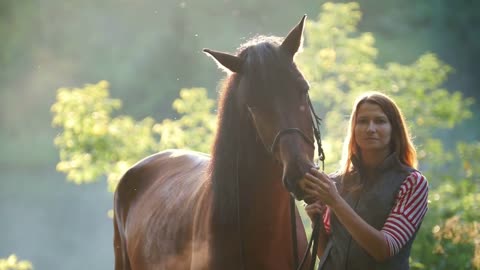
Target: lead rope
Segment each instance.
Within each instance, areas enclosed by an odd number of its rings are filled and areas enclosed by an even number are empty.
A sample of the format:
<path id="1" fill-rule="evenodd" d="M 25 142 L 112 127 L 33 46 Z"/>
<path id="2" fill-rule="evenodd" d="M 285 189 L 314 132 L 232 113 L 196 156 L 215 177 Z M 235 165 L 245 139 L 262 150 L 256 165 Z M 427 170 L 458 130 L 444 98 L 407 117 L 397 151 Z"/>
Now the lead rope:
<path id="1" fill-rule="evenodd" d="M 298 261 L 298 255 L 297 242 L 296 229 L 295 200 L 293 196 L 290 196 L 290 204 L 291 212 L 290 210 L 292 233 L 293 248 L 294 264 L 296 270 L 301 270 L 312 247 L 311 254 L 310 270 L 314 270 L 318 248 L 318 240 L 320 231 L 320 227 L 323 226 L 323 218 L 319 215 L 316 216 L 314 222 L 314 227 L 307 248 L 299 266 Z M 313 105 L 308 95 L 307 97 L 310 109 L 312 116 L 312 123 L 314 134 L 317 144 L 318 158 L 322 164 L 322 171 L 324 171 L 324 164 L 325 156 L 321 141 L 320 124 L 322 119 L 315 113 Z"/>
<path id="2" fill-rule="evenodd" d="M 296 210 L 295 199 L 292 194 L 290 197 L 290 210 L 291 230 L 293 248 L 294 268 L 295 269 L 301 269 L 299 268 L 298 267 L 299 263 L 298 258 L 298 247 L 296 229 Z M 302 263 L 303 265 L 303 261 L 302 259 Z"/>
<path id="3" fill-rule="evenodd" d="M 315 113 L 313 105 L 309 97 L 310 96 L 307 96 L 310 109 L 312 116 L 312 122 L 314 131 L 314 135 L 317 142 L 318 159 L 321 161 L 322 165 L 322 171 L 324 171 L 324 166 L 325 156 L 324 151 L 322 145 L 321 135 L 320 130 L 320 126 L 322 119 Z"/>

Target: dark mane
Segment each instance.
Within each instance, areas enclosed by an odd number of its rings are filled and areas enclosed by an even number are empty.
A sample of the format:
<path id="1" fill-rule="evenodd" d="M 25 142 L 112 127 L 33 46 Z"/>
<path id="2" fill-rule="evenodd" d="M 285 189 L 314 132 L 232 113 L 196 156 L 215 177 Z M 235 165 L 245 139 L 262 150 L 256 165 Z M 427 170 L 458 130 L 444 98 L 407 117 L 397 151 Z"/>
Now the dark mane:
<path id="1" fill-rule="evenodd" d="M 256 137 L 256 132 L 249 118 L 246 105 L 239 102 L 241 91 L 247 91 L 246 95 L 253 94 L 259 101 L 272 95 L 275 88 L 271 83 L 276 81 L 274 77 L 279 76 L 279 72 L 290 72 L 285 66 L 287 59 L 278 48 L 281 41 L 279 38 L 261 36 L 244 44 L 240 49 L 238 56 L 245 60 L 244 70 L 242 74 L 234 73 L 229 75 L 223 83 L 218 104 L 218 115 L 217 132 L 212 149 L 212 155 L 209 172 L 213 193 L 212 229 L 215 244 L 217 238 L 220 242 L 227 234 L 231 238 L 231 234 L 235 232 L 238 225 L 237 212 L 238 181 L 242 181 L 241 176 L 238 171 L 240 167 L 245 174 L 245 169 L 255 165 L 258 159 L 264 158 L 268 154 L 263 145 Z M 242 78 L 242 85 L 239 84 Z"/>

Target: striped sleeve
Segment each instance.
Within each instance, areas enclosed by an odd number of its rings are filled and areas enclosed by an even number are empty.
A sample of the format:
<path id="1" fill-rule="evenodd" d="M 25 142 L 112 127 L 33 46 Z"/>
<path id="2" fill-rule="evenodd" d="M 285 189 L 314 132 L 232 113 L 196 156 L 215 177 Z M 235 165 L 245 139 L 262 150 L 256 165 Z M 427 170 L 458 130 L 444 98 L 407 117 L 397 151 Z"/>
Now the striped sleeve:
<path id="1" fill-rule="evenodd" d="M 330 223 L 330 208 L 328 207 L 326 207 L 326 210 L 323 215 L 323 219 L 325 231 L 328 234 L 330 234 L 331 230 Z"/>
<path id="2" fill-rule="evenodd" d="M 418 228 L 428 208 L 427 206 L 428 194 L 428 183 L 425 177 L 420 172 L 415 171 L 404 180 L 397 195 L 395 204 L 390 213 L 381 231 L 382 231 L 388 244 L 390 256 L 392 256 L 398 253 L 403 246 L 410 240 Z"/>

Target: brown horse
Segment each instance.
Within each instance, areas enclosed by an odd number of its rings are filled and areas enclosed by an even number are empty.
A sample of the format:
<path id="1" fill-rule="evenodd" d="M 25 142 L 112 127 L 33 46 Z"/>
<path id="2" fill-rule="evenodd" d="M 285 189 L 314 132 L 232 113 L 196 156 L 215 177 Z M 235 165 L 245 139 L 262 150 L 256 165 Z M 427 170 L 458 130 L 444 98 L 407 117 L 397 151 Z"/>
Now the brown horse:
<path id="1" fill-rule="evenodd" d="M 259 37 L 241 47 L 237 56 L 205 49 L 204 51 L 231 73 L 224 82 L 219 103 L 218 128 L 211 156 L 185 150 L 169 150 L 148 157 L 133 166 L 122 178 L 115 193 L 114 211 L 115 270 L 206 269 L 261 269 L 294 270 L 293 247 L 290 222 L 289 191 L 301 200 L 304 195 L 299 185 L 304 175 L 313 165 L 313 131 L 308 94 L 308 84 L 294 63 L 293 58 L 301 44 L 305 15 L 283 40 L 273 37 Z M 298 243 L 298 254 L 304 254 L 307 242 L 300 217 L 296 211 Z"/>

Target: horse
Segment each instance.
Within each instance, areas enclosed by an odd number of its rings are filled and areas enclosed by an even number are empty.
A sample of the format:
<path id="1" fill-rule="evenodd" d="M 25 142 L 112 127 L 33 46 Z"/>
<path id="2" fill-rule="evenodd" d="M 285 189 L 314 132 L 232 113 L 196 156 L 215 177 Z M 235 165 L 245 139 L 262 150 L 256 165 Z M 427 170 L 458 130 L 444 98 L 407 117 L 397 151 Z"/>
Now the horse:
<path id="1" fill-rule="evenodd" d="M 292 253 L 306 254 L 307 239 L 298 209 L 294 208 L 294 214 L 290 213 L 289 200 L 291 195 L 300 200 L 305 198 L 302 186 L 304 174 L 314 166 L 314 128 L 308 93 L 309 84 L 295 64 L 294 57 L 301 46 L 305 20 L 305 15 L 284 39 L 271 36 L 258 36 L 241 46 L 236 54 L 204 49 L 205 53 L 216 61 L 228 73 L 221 89 L 218 105 L 218 126 L 211 152 L 211 156 L 193 151 L 176 149 L 166 150 L 145 158 L 134 165 L 122 176 L 114 195 L 114 238 L 115 270 L 204 269 L 259 269 L 292 270 L 297 260 Z M 291 229 L 297 232 L 297 237 L 292 237 Z M 290 218 L 294 215 L 295 220 L 291 225 Z"/>

